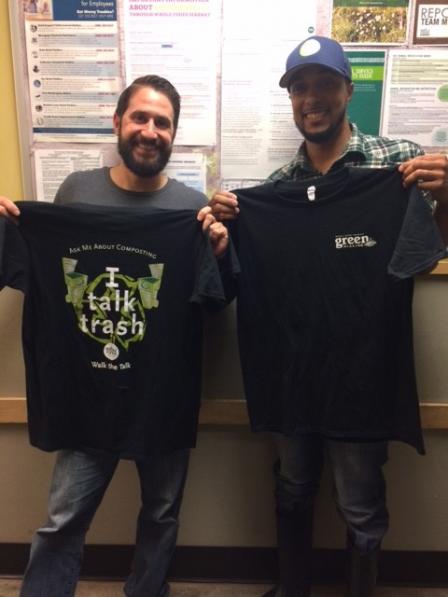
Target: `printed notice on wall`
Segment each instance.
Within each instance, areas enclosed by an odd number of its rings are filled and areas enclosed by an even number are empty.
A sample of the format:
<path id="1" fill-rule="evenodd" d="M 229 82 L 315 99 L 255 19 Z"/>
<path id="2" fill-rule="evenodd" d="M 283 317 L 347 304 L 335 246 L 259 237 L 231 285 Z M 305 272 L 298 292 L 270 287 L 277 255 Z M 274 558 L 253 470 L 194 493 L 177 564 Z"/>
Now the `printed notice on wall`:
<path id="1" fill-rule="evenodd" d="M 332 37 L 342 43 L 369 44 L 389 44 L 402 43 L 406 42 L 408 23 L 408 10 L 409 0 L 334 0 L 333 4 L 332 25 Z"/>
<path id="2" fill-rule="evenodd" d="M 416 0 L 414 26 L 414 35 L 413 42 L 417 45 L 448 44 L 448 4 L 447 0 Z"/>
<path id="3" fill-rule="evenodd" d="M 232 191 L 236 189 L 248 188 L 262 184 L 265 182 L 261 179 L 223 179 L 220 186 L 221 190 L 226 191 Z"/>
<path id="4" fill-rule="evenodd" d="M 69 174 L 75 171 L 97 168 L 102 166 L 102 156 L 100 150 L 74 149 L 37 149 L 34 153 L 34 160 L 36 183 L 36 196 L 38 201 L 45 201 L 52 202 L 60 185 Z"/>
<path id="5" fill-rule="evenodd" d="M 116 0 L 24 0 L 24 17 L 30 100 L 32 115 L 33 136 L 35 141 L 115 141 L 112 131 L 112 117 L 121 87 Z"/>
<path id="6" fill-rule="evenodd" d="M 295 0 L 279 0 L 273 9 L 272 3 L 265 0 L 226 0 L 224 6 L 222 76 L 221 149 L 221 176 L 225 179 L 265 179 L 272 171 L 291 159 L 297 151 L 301 137 L 294 124 L 291 107 L 287 91 L 279 87 L 279 80 L 283 73 L 287 56 L 301 41 L 315 32 L 316 18 L 316 6 L 314 2 L 302 3 Z"/>
<path id="7" fill-rule="evenodd" d="M 151 73 L 165 77 L 175 86 L 182 98 L 182 111 L 176 138 L 177 145 L 216 145 L 216 102 L 217 70 L 220 37 L 218 5 L 217 0 L 184 0 L 177 2 L 166 0 L 146 1 L 124 0 L 126 83 L 130 84 L 137 77 Z"/>
<path id="8" fill-rule="evenodd" d="M 167 166 L 164 171 L 169 177 L 173 178 L 198 191 L 204 193 L 206 192 L 206 161 L 205 156 L 201 153 L 173 153 Z"/>
<path id="9" fill-rule="evenodd" d="M 440 148 L 448 148 L 448 52 L 444 49 L 407 50 L 405 51 L 393 50 L 389 52 L 382 132 L 385 136 L 409 139 L 418 143 L 425 147 Z"/>

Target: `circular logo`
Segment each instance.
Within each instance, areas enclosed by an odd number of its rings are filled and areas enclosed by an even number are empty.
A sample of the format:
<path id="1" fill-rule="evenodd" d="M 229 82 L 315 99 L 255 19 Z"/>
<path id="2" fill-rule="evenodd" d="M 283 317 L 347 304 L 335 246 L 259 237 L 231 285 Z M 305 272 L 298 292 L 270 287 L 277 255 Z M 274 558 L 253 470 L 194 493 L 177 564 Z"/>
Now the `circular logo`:
<path id="1" fill-rule="evenodd" d="M 314 39 L 310 39 L 310 40 L 305 41 L 300 48 L 299 52 L 301 56 L 306 57 L 306 56 L 310 56 L 316 54 L 321 48 L 320 42 L 318 40 Z"/>
<path id="2" fill-rule="evenodd" d="M 103 352 L 106 358 L 112 361 L 116 360 L 119 356 L 120 352 L 118 348 L 115 344 L 111 343 L 109 343 L 104 346 Z"/>
<path id="3" fill-rule="evenodd" d="M 444 84 L 438 89 L 437 94 L 439 100 L 443 102 L 448 102 L 448 84 Z"/>

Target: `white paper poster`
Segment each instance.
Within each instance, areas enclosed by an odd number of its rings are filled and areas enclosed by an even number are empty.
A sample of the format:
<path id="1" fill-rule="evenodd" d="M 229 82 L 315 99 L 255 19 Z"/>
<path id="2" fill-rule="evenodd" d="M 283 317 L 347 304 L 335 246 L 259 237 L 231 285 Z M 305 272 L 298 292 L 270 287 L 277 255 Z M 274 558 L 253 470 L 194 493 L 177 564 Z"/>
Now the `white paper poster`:
<path id="1" fill-rule="evenodd" d="M 444 49 L 424 49 L 403 51 L 399 50 L 389 51 L 383 120 L 382 134 L 394 138 L 402 138 L 411 140 L 418 143 L 424 147 L 448 147 L 448 52 Z"/>
<path id="2" fill-rule="evenodd" d="M 173 178 L 198 191 L 204 193 L 206 192 L 206 163 L 205 156 L 200 153 L 173 153 L 167 166 L 164 171 L 169 177 Z"/>
<path id="3" fill-rule="evenodd" d="M 128 85 L 137 77 L 148 74 L 155 74 L 165 77 L 176 87 L 182 98 L 182 107 L 176 143 L 180 145 L 214 145 L 216 141 L 216 93 L 220 35 L 217 0 L 184 0 L 180 2 L 173 2 L 169 0 L 157 0 L 153 2 L 136 2 L 132 0 L 124 0 L 126 74 L 126 81 Z"/>
<path id="4" fill-rule="evenodd" d="M 36 183 L 36 192 L 37 200 L 52 202 L 60 185 L 67 176 L 74 171 L 85 170 L 101 167 L 103 163 L 102 155 L 100 150 L 88 149 L 36 149 L 34 153 L 34 159 Z"/>
<path id="5" fill-rule="evenodd" d="M 283 73 L 287 56 L 299 42 L 315 32 L 316 18 L 316 4 L 312 2 L 306 4 L 291 0 L 281 0 L 274 5 L 266 0 L 226 0 L 224 4 L 224 30 L 222 74 L 221 149 L 221 176 L 225 179 L 264 179 L 275 169 L 292 159 L 298 148 L 300 136 L 293 122 L 291 107 L 287 91 L 279 87 L 278 82 Z"/>

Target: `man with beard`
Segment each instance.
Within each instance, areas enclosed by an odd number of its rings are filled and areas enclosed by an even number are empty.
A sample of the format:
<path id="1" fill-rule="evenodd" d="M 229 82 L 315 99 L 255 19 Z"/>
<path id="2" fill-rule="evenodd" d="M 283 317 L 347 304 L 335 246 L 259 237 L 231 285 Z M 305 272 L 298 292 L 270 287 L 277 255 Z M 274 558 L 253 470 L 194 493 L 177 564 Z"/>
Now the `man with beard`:
<path id="1" fill-rule="evenodd" d="M 303 431 L 290 436 L 283 432 L 275 434 L 279 458 L 275 467 L 276 489 L 276 509 L 280 578 L 279 586 L 268 592 L 264 597 L 308 597 L 310 593 L 311 552 L 313 508 L 319 485 L 324 456 L 328 457 L 333 473 L 336 499 L 339 510 L 347 526 L 347 542 L 349 551 L 348 582 L 348 597 L 369 597 L 373 595 L 377 571 L 377 560 L 381 542 L 388 528 L 388 515 L 385 496 L 385 484 L 382 468 L 388 457 L 388 442 L 362 438 L 358 441 Z M 278 84 L 289 91 L 295 124 L 305 139 L 294 159 L 270 175 L 267 181 L 298 181 L 334 172 L 345 166 L 380 168 L 396 165 L 401 173 L 403 186 L 408 187 L 414 183 L 422 190 L 429 191 L 437 202 L 435 217 L 446 243 L 448 236 L 448 158 L 443 154 L 423 155 L 422 148 L 412 142 L 365 135 L 347 117 L 347 106 L 354 92 L 349 61 L 339 43 L 321 36 L 312 36 L 301 43 L 288 57 L 285 72 Z M 235 219 L 239 212 L 236 194 L 218 191 L 210 202 L 215 216 L 222 220 Z M 294 415 L 286 410 L 283 414 L 284 420 Z"/>
<path id="2" fill-rule="evenodd" d="M 180 96 L 170 82 L 158 76 L 151 75 L 139 78 L 123 91 L 119 99 L 113 121 L 121 160 L 117 166 L 70 174 L 60 187 L 55 202 L 64 205 L 81 202 L 104 206 L 134 208 L 148 206 L 170 210 L 195 210 L 204 231 L 208 231 L 214 255 L 221 256 L 227 248 L 227 232 L 223 224 L 215 221 L 204 195 L 166 176 L 163 172 L 171 154 L 180 112 Z M 21 597 L 57 597 L 74 595 L 81 565 L 85 535 L 118 464 L 119 455 L 105 451 L 65 450 L 58 451 L 50 493 L 48 522 L 35 533 L 21 591 Z M 182 438 L 182 447 L 169 448 L 147 453 L 135 460 L 140 480 L 142 505 L 138 519 L 136 547 L 131 572 L 123 591 L 130 597 L 163 597 L 170 594 L 166 576 L 176 542 L 179 512 L 189 459 L 189 449 Z M 0 214 L 20 218 L 20 208 L 6 198 L 0 198 Z"/>

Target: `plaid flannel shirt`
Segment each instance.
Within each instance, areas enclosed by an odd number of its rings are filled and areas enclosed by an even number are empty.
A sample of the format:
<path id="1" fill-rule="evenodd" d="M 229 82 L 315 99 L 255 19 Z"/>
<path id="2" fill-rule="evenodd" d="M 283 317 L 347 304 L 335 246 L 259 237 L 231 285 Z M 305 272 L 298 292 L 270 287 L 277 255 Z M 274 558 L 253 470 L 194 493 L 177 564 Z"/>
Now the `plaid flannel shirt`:
<path id="1" fill-rule="evenodd" d="M 355 124 L 350 124 L 352 134 L 343 154 L 334 163 L 330 169 L 330 172 L 346 166 L 360 166 L 370 168 L 379 168 L 396 165 L 424 153 L 423 149 L 416 143 L 405 140 L 397 140 L 384 137 L 363 134 Z M 313 168 L 307 157 L 304 143 L 302 143 L 294 159 L 282 167 L 273 172 L 268 178 L 266 182 L 272 182 L 278 180 L 299 180 L 317 176 L 321 174 Z"/>

